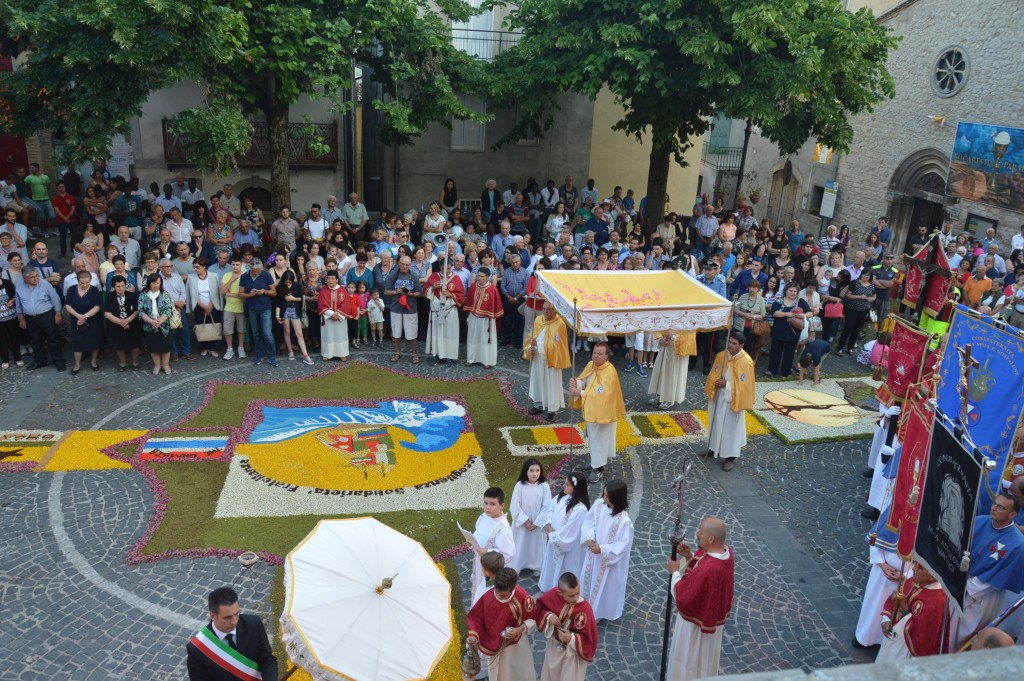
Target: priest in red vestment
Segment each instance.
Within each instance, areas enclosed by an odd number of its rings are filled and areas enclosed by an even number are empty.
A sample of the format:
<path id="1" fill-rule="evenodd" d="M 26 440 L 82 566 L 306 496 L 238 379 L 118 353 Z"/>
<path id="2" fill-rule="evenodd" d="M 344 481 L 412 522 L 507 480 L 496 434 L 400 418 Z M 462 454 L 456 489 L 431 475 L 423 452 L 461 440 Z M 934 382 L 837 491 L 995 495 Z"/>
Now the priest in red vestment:
<path id="1" fill-rule="evenodd" d="M 718 675 L 724 623 L 731 610 L 734 594 L 734 558 L 731 548 L 726 543 L 726 526 L 717 517 L 707 517 L 701 524 L 697 534 L 699 549 L 695 554 L 685 541 L 677 545 L 681 560 L 668 560 L 668 568 L 672 578 L 672 590 L 677 608 L 667 678 L 673 681 L 685 681 Z"/>
<path id="2" fill-rule="evenodd" d="M 459 348 L 459 313 L 465 297 L 465 288 L 460 277 L 452 273 L 450 261 L 447 261 L 444 276 L 439 272 L 434 272 L 428 277 L 425 288 L 427 292 L 429 304 L 429 315 L 427 346 L 427 353 L 435 358 L 436 364 L 445 364 L 448 359 L 457 360 Z"/>
<path id="3" fill-rule="evenodd" d="M 939 654 L 942 650 L 942 637 L 947 611 L 947 596 L 932 574 L 919 564 L 915 562 L 913 582 L 907 581 L 904 585 L 905 601 L 897 606 L 894 594 L 888 598 L 882 611 L 881 626 L 886 637 L 876 659 L 876 663 L 890 663 L 915 657 Z"/>
<path id="4" fill-rule="evenodd" d="M 539 629 L 548 640 L 540 681 L 584 681 L 588 664 L 594 660 L 598 639 L 598 631 L 595 618 L 590 604 L 581 598 L 578 577 L 570 571 L 561 575 L 557 587 L 545 592 L 537 602 L 538 608 L 537 620 Z"/>
<path id="5" fill-rule="evenodd" d="M 491 271 L 486 267 L 481 267 L 477 273 L 477 282 L 467 291 L 464 308 L 469 314 L 467 318 L 467 366 L 477 363 L 483 364 L 487 368 L 491 368 L 496 364 L 498 343 L 496 320 L 504 314 L 500 293 L 497 287 L 490 282 Z"/>
<path id="6" fill-rule="evenodd" d="M 477 646 L 482 656 L 486 656 L 489 681 L 519 681 L 536 678 L 529 641 L 525 636 L 536 629 L 537 606 L 532 598 L 523 588 L 518 586 L 518 575 L 514 569 L 504 567 L 495 574 L 494 585 L 473 606 L 467 616 L 467 647 Z"/>

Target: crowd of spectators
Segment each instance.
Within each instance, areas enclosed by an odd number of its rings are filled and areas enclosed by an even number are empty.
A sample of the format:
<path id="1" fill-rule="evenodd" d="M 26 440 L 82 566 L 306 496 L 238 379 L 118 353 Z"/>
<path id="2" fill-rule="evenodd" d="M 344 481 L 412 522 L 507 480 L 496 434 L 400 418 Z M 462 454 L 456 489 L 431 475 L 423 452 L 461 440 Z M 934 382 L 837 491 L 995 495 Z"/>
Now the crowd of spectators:
<path id="1" fill-rule="evenodd" d="M 329 285 L 339 317 L 347 323 L 346 346 L 322 356 L 345 359 L 349 347 L 380 346 L 393 338 L 392 313 L 404 314 L 406 337 L 415 311 L 412 361 L 419 361 L 416 341 L 425 341 L 430 321 L 427 282 L 446 257 L 467 294 L 482 270 L 501 296 L 500 345 L 518 345 L 540 308 L 534 271 L 554 268 L 602 271 L 678 269 L 735 303 L 734 328 L 747 336 L 746 350 L 755 358 L 768 354 L 767 375 L 787 377 L 808 342 L 825 339 L 837 355 L 855 352 L 867 332 L 877 333 L 899 292 L 902 258 L 928 241 L 932 230 L 921 224 L 899 250 L 884 216 L 855 242 L 849 228 L 830 225 L 819 234 L 806 233 L 796 219 L 783 226 L 754 218 L 753 205 L 727 209 L 722 202 L 698 196 L 688 218 L 669 211 L 650 233 L 643 228 L 647 200 L 619 187 L 604 195 L 591 179 L 579 187 L 569 175 L 559 184 L 532 179 L 500 189 L 493 179 L 464 195 L 449 177 L 423 213 L 384 210 L 372 217 L 354 192 L 341 204 L 334 195 L 297 213 L 284 205 L 270 216 L 227 184 L 207 197 L 195 179 L 178 173 L 172 182 L 142 189 L 138 178 L 111 177 L 102 162 L 86 177 L 69 165 L 53 183 L 34 165 L 18 171 L 0 185 L 5 220 L 0 229 L 0 266 L 5 284 L 0 289 L 0 353 L 5 367 L 42 347 L 31 367 L 46 365 L 47 344 L 71 339 L 77 372 L 85 355 L 95 368 L 107 349 L 117 352 L 120 369 L 137 368 L 139 353 L 150 352 L 154 371 L 170 372 L 170 363 L 204 356 L 251 359 L 276 366 L 278 353 L 312 364 L 311 354 L 321 351 L 322 290 Z M 956 232 L 948 221 L 937 232 L 956 277 L 956 293 L 968 307 L 1020 324 L 1024 319 L 1024 224 L 1006 248 L 991 229 L 984 239 Z M 27 318 L 18 303 L 26 269 L 33 270 L 57 293 L 57 302 L 34 300 Z M 652 340 L 626 339 L 632 360 L 627 370 L 645 376 L 658 348 Z M 724 332 L 700 334 L 691 369 L 703 362 L 705 372 L 724 341 Z M 400 291 L 388 283 L 408 271 L 415 286 Z M 461 341 L 466 339 L 466 310 L 459 310 Z M 50 245 L 57 246 L 64 265 L 48 256 Z"/>

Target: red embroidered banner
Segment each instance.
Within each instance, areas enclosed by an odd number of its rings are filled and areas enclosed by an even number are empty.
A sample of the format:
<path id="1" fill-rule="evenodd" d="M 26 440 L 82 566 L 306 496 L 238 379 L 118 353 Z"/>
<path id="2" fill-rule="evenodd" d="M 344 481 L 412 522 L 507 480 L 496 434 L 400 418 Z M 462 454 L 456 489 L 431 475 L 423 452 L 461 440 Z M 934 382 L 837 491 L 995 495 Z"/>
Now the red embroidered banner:
<path id="1" fill-rule="evenodd" d="M 934 413 L 923 408 L 923 403 L 911 398 L 904 408 L 907 415 L 900 438 L 902 445 L 896 479 L 885 525 L 898 534 L 897 551 L 902 558 L 911 559 L 914 548 L 929 450 Z"/>
<path id="2" fill-rule="evenodd" d="M 914 325 L 900 318 L 895 318 L 888 354 L 886 382 L 879 388 L 878 397 L 884 404 L 891 405 L 896 401 L 906 398 L 910 386 L 919 382 L 929 344 L 930 335 Z"/>

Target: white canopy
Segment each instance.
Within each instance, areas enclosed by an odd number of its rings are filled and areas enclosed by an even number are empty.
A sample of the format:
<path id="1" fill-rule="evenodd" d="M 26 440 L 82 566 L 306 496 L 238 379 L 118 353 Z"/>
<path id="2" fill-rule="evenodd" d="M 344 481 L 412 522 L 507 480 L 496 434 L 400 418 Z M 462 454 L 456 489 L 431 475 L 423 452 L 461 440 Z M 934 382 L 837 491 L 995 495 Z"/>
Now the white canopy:
<path id="1" fill-rule="evenodd" d="M 696 281 L 679 269 L 656 271 L 599 271 L 543 270 L 537 272 L 539 290 L 555 307 L 558 313 L 580 333 L 622 335 L 638 332 L 709 330 L 724 328 L 728 323 L 731 307 L 730 301 Z"/>

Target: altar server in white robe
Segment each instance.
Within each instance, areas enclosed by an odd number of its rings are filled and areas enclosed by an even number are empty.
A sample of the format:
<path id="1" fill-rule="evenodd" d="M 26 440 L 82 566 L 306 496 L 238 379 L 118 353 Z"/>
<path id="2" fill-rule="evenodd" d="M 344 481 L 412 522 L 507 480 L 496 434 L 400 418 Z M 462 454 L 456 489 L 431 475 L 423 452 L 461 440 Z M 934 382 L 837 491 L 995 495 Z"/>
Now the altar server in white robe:
<path id="1" fill-rule="evenodd" d="M 581 536 L 583 525 L 591 504 L 586 475 L 578 471 L 569 475 L 563 484 L 561 492 L 552 499 L 547 516 L 547 522 L 544 529 L 548 537 L 539 579 L 539 588 L 543 593 L 555 587 L 561 574 L 569 572 L 581 577 L 581 568 L 588 552 L 581 542 Z"/>
<path id="2" fill-rule="evenodd" d="M 512 530 L 516 553 L 507 565 L 517 571 L 528 570 L 539 573 L 545 549 L 546 539 L 544 528 L 552 497 L 541 463 L 537 458 L 529 458 L 523 464 L 519 478 L 513 491 L 511 502 Z"/>
<path id="3" fill-rule="evenodd" d="M 484 491 L 483 512 L 477 519 L 473 535 L 480 548 L 476 552 L 473 563 L 473 604 L 487 591 L 486 579 L 480 560 L 482 555 L 492 550 L 503 555 L 506 567 L 515 556 L 515 544 L 511 528 L 504 509 L 505 495 L 502 489 L 497 487 L 491 487 Z"/>
<path id="4" fill-rule="evenodd" d="M 591 605 L 597 619 L 616 620 L 622 616 L 629 573 L 629 560 L 634 537 L 634 528 L 628 513 L 628 493 L 626 483 L 614 480 L 605 485 L 602 499 L 594 503 L 585 519 L 581 535 L 581 539 L 586 552 L 582 569 L 582 595 Z"/>

